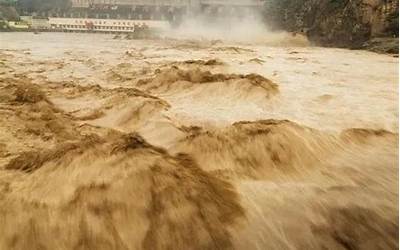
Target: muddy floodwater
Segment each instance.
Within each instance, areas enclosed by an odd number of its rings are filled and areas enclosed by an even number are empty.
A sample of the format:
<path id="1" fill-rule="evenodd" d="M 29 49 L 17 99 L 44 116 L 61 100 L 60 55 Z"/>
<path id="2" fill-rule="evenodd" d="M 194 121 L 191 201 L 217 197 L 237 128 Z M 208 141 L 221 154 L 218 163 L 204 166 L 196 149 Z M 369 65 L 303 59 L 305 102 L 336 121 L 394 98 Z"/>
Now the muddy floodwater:
<path id="1" fill-rule="evenodd" d="M 113 35 L 57 33 L 0 33 L 0 249 L 294 249 L 398 249 L 398 57 L 362 51 L 301 46 L 283 41 L 272 46 L 261 43 L 239 43 L 216 40 L 165 39 L 156 41 L 113 39 Z"/>

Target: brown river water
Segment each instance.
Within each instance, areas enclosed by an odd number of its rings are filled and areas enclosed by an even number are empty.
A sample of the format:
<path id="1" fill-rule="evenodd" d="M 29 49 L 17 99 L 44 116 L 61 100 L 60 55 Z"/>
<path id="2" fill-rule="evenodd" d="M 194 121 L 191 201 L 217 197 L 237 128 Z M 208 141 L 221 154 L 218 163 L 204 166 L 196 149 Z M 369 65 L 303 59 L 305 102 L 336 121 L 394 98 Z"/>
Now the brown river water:
<path id="1" fill-rule="evenodd" d="M 0 224 L 0 249 L 281 249 L 398 249 L 398 58 L 364 51 L 313 47 L 281 36 L 270 43 L 232 42 L 200 39 L 126 40 L 104 34 L 28 33 L 0 33 Z"/>

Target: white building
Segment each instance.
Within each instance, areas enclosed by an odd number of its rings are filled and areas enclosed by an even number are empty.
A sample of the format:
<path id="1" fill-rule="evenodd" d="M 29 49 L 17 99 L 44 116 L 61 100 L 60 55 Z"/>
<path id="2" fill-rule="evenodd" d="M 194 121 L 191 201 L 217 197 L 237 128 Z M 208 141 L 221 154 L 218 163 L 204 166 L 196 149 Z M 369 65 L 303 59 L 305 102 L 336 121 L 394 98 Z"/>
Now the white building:
<path id="1" fill-rule="evenodd" d="M 72 7 L 79 8 L 87 8 L 91 6 L 92 5 L 108 5 L 113 6 L 117 5 L 124 6 L 189 6 L 192 2 L 199 1 L 197 0 L 71 0 L 72 3 Z"/>
<path id="2" fill-rule="evenodd" d="M 218 5 L 243 6 L 262 6 L 264 1 L 265 0 L 71 0 L 73 8 L 88 8 L 92 6 L 98 5 L 109 6 L 157 6 L 182 7 L 186 7 L 190 8 L 202 5 Z"/>
<path id="3" fill-rule="evenodd" d="M 132 20 L 110 19 L 104 19 L 82 18 L 61 18 L 49 17 L 49 24 L 52 29 L 62 30 L 69 31 L 85 31 L 108 32 L 133 32 L 137 27 L 146 26 L 152 29 L 157 30 L 161 30 L 169 28 L 169 23 L 165 21 L 141 20 Z"/>
<path id="4" fill-rule="evenodd" d="M 17 30 L 24 30 L 29 29 L 30 26 L 25 22 L 23 21 L 20 22 L 16 21 L 9 21 L 8 24 L 10 28 Z"/>
<path id="5" fill-rule="evenodd" d="M 20 16 L 21 20 L 26 23 L 29 27 L 29 28 L 36 29 L 49 29 L 50 27 L 49 21 L 48 18 L 41 18 L 30 16 Z"/>

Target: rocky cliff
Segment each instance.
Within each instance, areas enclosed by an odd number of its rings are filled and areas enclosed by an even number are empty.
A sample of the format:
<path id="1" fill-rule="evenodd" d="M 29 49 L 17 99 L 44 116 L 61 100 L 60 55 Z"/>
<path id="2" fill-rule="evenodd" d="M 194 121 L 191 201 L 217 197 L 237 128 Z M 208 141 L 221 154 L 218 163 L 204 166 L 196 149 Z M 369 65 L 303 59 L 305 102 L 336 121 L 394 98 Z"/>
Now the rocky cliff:
<path id="1" fill-rule="evenodd" d="M 398 8 L 399 0 L 295 0 L 271 0 L 266 1 L 265 12 L 265 17 L 268 23 L 273 27 L 295 32 L 305 32 L 311 41 L 318 45 L 339 47 L 360 48 L 374 44 L 375 48 L 380 43 L 387 43 L 394 44 L 396 48 L 386 48 L 387 52 L 394 52 L 398 51 L 397 42 L 393 42 L 394 38 L 398 37 Z"/>

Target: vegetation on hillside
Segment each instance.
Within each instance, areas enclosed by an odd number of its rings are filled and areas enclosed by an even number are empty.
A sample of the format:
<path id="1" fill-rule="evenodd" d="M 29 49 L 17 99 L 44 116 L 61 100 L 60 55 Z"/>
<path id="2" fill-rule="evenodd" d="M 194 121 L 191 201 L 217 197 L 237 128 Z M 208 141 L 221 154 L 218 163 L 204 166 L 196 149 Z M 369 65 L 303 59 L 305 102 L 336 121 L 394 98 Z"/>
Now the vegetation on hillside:
<path id="1" fill-rule="evenodd" d="M 70 1 L 68 0 L 18 0 L 17 7 L 17 8 L 20 12 L 29 13 L 34 13 L 32 12 L 38 13 L 56 11 L 68 9 L 71 5 Z"/>

